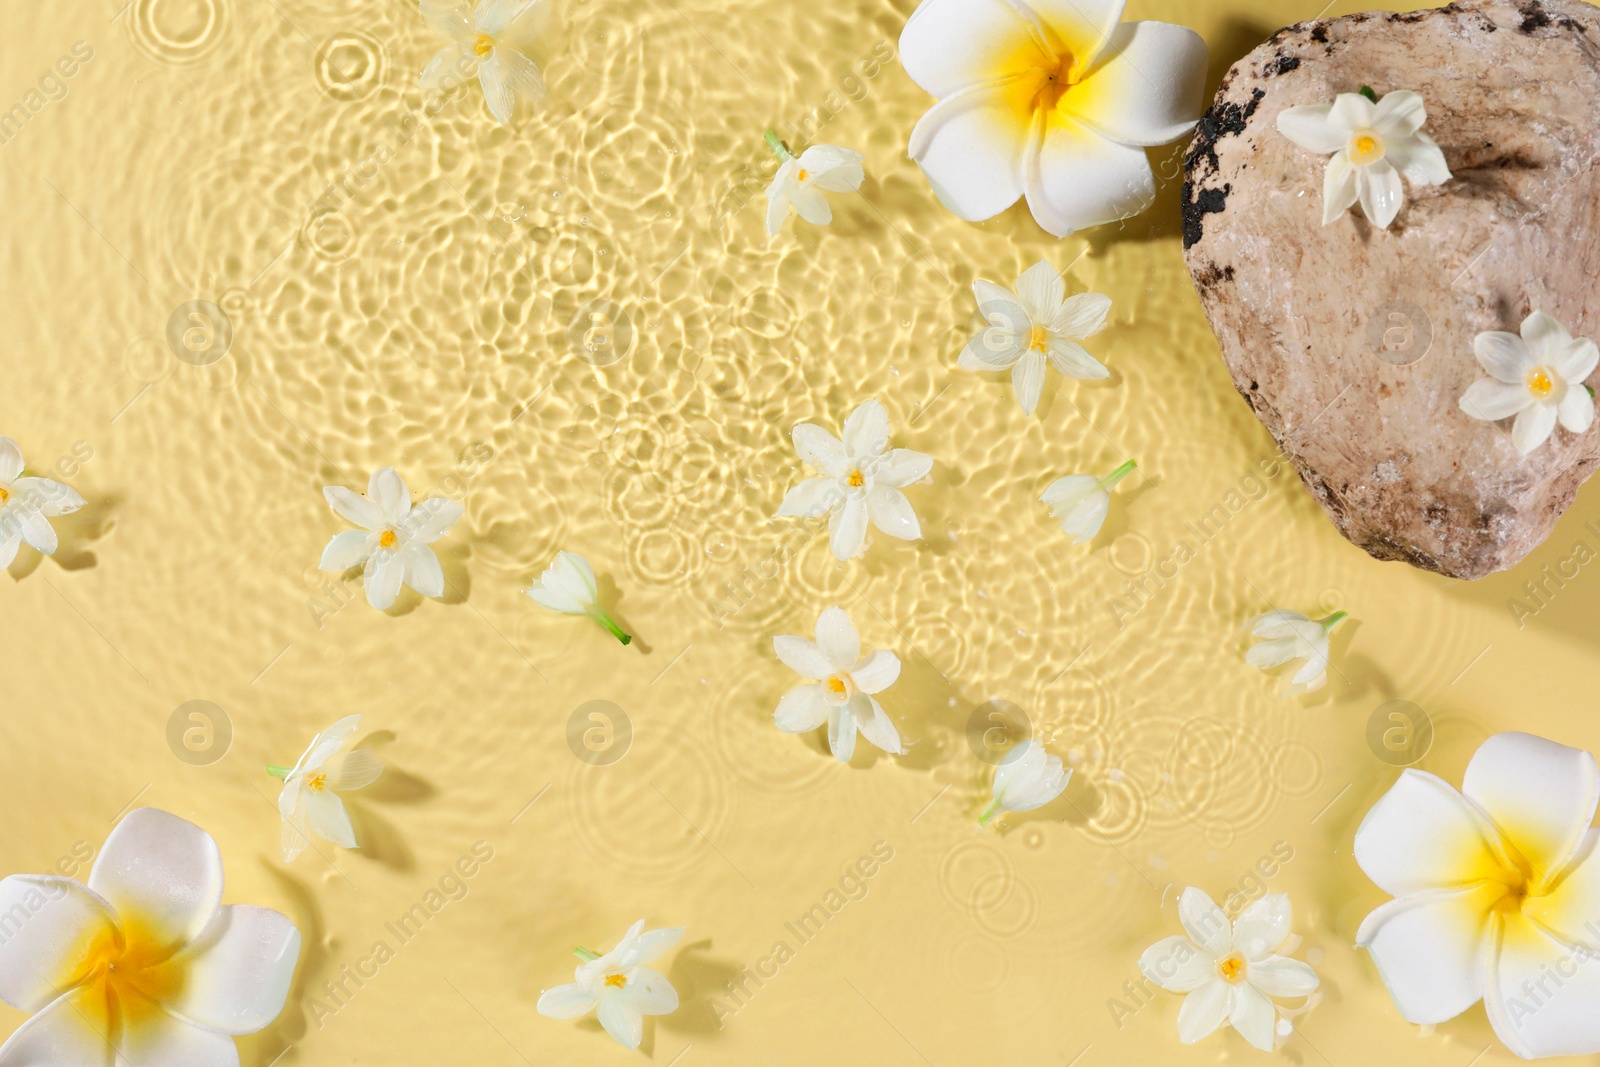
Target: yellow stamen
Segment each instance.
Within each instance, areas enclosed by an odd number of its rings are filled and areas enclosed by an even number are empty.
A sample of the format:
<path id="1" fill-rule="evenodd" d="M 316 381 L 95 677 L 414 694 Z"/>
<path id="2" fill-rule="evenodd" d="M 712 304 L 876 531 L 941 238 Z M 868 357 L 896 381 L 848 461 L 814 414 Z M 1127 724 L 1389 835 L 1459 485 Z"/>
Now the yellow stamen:
<path id="1" fill-rule="evenodd" d="M 607 986 L 619 989 L 625 988 L 627 981 L 626 977 L 621 973 L 609 975 L 604 981 Z"/>
<path id="2" fill-rule="evenodd" d="M 3 487 L 0 487 L 0 504 L 4 504 L 9 501 L 11 495 L 9 491 Z"/>
<path id="3" fill-rule="evenodd" d="M 860 488 L 864 486 L 865 482 L 865 477 L 861 471 L 858 469 L 852 471 L 847 480 L 847 484 L 853 488 Z"/>
<path id="4" fill-rule="evenodd" d="M 322 773 L 317 773 L 309 776 L 306 780 L 308 788 L 315 792 L 322 792 L 326 786 L 326 774 Z"/>
<path id="5" fill-rule="evenodd" d="M 800 182 L 804 182 L 808 179 L 809 173 L 806 169 L 802 168 L 797 171 L 797 180 Z"/>
<path id="6" fill-rule="evenodd" d="M 1047 350 L 1049 337 L 1046 328 L 1040 325 L 1034 325 L 1030 337 L 1030 349 L 1043 352 Z"/>
<path id="7" fill-rule="evenodd" d="M 480 58 L 487 58 L 495 47 L 493 38 L 488 33 L 478 33 L 475 38 L 473 46 L 474 53 Z"/>
<path id="8" fill-rule="evenodd" d="M 1245 967 L 1245 962 L 1242 956 L 1236 952 L 1217 962 L 1217 971 L 1219 976 L 1229 983 L 1237 983 L 1243 979 Z"/>
<path id="9" fill-rule="evenodd" d="M 1372 132 L 1364 131 L 1353 135 L 1349 147 L 1349 157 L 1351 162 L 1359 166 L 1367 166 L 1382 160 L 1386 153 L 1386 147 L 1382 139 Z"/>
<path id="10" fill-rule="evenodd" d="M 397 546 L 398 540 L 397 536 L 393 530 L 386 530 L 380 535 L 379 542 L 380 546 L 387 549 L 391 549 Z"/>
<path id="11" fill-rule="evenodd" d="M 1527 388 L 1532 395 L 1541 400 L 1546 399 L 1554 392 L 1555 384 L 1550 373 L 1546 368 L 1541 366 L 1530 372 L 1527 378 Z"/>
<path id="12" fill-rule="evenodd" d="M 828 679 L 825 684 L 827 689 L 833 694 L 837 696 L 844 696 L 848 691 L 848 687 L 845 681 L 837 675 Z"/>

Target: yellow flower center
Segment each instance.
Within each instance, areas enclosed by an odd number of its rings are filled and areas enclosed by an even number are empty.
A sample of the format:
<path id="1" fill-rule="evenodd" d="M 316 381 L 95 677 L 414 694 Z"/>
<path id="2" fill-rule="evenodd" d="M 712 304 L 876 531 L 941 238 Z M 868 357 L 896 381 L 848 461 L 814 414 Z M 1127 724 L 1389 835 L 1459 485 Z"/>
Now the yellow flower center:
<path id="1" fill-rule="evenodd" d="M 804 182 L 808 179 L 809 173 L 806 169 L 802 168 L 797 171 L 797 181 Z"/>
<path id="2" fill-rule="evenodd" d="M 323 773 L 316 773 L 307 777 L 306 782 L 308 788 L 315 792 L 322 792 L 326 787 L 327 776 Z"/>
<path id="3" fill-rule="evenodd" d="M 1054 67 L 1041 70 L 1042 77 L 1036 95 L 1036 107 L 1049 111 L 1058 108 L 1062 99 L 1078 81 L 1075 58 L 1069 53 L 1063 52 Z"/>
<path id="4" fill-rule="evenodd" d="M 397 546 L 398 540 L 397 536 L 393 530 L 386 530 L 380 535 L 379 542 L 380 546 L 386 549 L 392 549 Z"/>
<path id="5" fill-rule="evenodd" d="M 182 990 L 185 978 L 184 969 L 171 961 L 171 949 L 123 914 L 120 929 L 105 929 L 77 956 L 74 966 L 55 983 L 58 990 L 77 988 L 78 994 L 74 1007 L 88 1025 L 101 1034 L 127 1033 L 128 1028 L 160 1022 L 166 1015 L 160 1004 L 172 1002 Z"/>
<path id="6" fill-rule="evenodd" d="M 608 976 L 605 980 L 605 984 L 609 987 L 620 989 L 626 988 L 627 980 L 624 974 L 617 973 Z"/>
<path id="7" fill-rule="evenodd" d="M 474 53 L 480 58 L 487 58 L 495 47 L 493 38 L 488 33 L 478 33 L 474 39 L 473 48 Z"/>
<path id="8" fill-rule="evenodd" d="M 1526 384 L 1529 391 L 1535 398 L 1542 400 L 1549 399 L 1555 388 L 1555 380 L 1547 368 L 1541 366 L 1533 369 L 1527 376 Z"/>
<path id="9" fill-rule="evenodd" d="M 1030 349 L 1043 352 L 1047 350 L 1049 337 L 1046 328 L 1040 325 L 1034 325 L 1030 337 Z"/>
<path id="10" fill-rule="evenodd" d="M 1386 151 L 1385 145 L 1381 138 L 1371 131 L 1360 131 L 1351 138 L 1348 151 L 1351 162 L 1359 166 L 1366 166 L 1376 163 L 1384 158 Z"/>
<path id="11" fill-rule="evenodd" d="M 836 675 L 826 680 L 825 685 L 829 692 L 836 696 L 843 696 L 847 694 L 848 690 L 848 685 L 844 679 Z"/>
<path id="12" fill-rule="evenodd" d="M 862 488 L 865 483 L 865 475 L 858 469 L 852 471 L 847 479 L 847 484 L 853 488 Z"/>
<path id="13" fill-rule="evenodd" d="M 1235 984 L 1243 980 L 1245 971 L 1245 961 L 1241 954 L 1235 952 L 1225 957 L 1217 963 L 1216 967 L 1218 975 L 1227 982 Z"/>
<path id="14" fill-rule="evenodd" d="M 9 501 L 11 494 L 6 488 L 0 486 L 0 505 L 2 505 Z"/>

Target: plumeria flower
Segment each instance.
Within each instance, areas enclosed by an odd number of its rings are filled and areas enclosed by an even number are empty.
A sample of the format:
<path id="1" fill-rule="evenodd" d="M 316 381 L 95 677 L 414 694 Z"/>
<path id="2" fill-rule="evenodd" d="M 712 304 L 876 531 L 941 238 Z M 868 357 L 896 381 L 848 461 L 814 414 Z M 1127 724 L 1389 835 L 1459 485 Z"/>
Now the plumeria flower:
<path id="1" fill-rule="evenodd" d="M 776 135 L 768 131 L 765 136 L 781 165 L 766 192 L 769 202 L 765 221 L 770 235 L 777 235 L 791 209 L 806 221 L 816 225 L 828 225 L 832 219 L 832 210 L 822 192 L 856 192 L 864 181 L 863 154 L 853 150 L 829 145 L 811 145 L 796 158 Z"/>
<path id="2" fill-rule="evenodd" d="M 597 622 L 625 646 L 633 640 L 599 605 L 597 579 L 591 566 L 583 555 L 561 551 L 535 584 L 524 591 L 526 595 L 545 608 L 558 613 L 583 616 Z"/>
<path id="3" fill-rule="evenodd" d="M 1394 899 L 1373 910 L 1357 929 L 1356 944 L 1367 949 L 1402 1018 L 1429 1027 L 1453 1018 L 1482 1000 L 1497 1037 L 1522 1058 L 1600 1053 L 1600 966 L 1595 966 L 1600 937 L 1600 831 L 1591 826 L 1600 792 L 1600 770 L 1591 754 L 1520 732 L 1490 736 L 1469 760 L 1460 791 L 1424 770 L 1406 769 L 1366 815 L 1354 837 L 1354 856 L 1365 874 Z"/>
<path id="4" fill-rule="evenodd" d="M 649 966 L 683 937 L 684 927 L 645 931 L 642 919 L 632 925 L 616 947 L 602 956 L 582 947 L 574 951 L 581 962 L 576 969 L 575 982 L 544 991 L 536 1005 L 540 1014 L 557 1019 L 574 1019 L 596 1010 L 600 1024 L 618 1043 L 631 1050 L 637 1049 L 643 1037 L 643 1016 L 669 1014 L 679 1007 L 679 996 L 666 977 Z"/>
<path id="5" fill-rule="evenodd" d="M 0 999 L 31 1016 L 0 1049 L 0 1063 L 8 1067 L 109 1067 L 114 1064 L 235 1067 L 241 1062 L 232 1036 L 254 1033 L 270 1024 L 283 1009 L 300 953 L 300 932 L 286 916 L 258 906 L 221 906 L 225 874 L 216 842 L 201 828 L 160 810 L 142 808 L 129 813 L 108 837 L 85 885 L 64 877 L 16 875 L 0 881 L 0 913 L 6 916 L 5 936 L 0 939 Z"/>
<path id="6" fill-rule="evenodd" d="M 1324 176 L 1324 226 L 1336 220 L 1358 201 L 1366 218 L 1381 229 L 1389 227 L 1405 202 L 1402 175 L 1415 187 L 1440 186 L 1453 177 L 1441 150 L 1430 136 L 1420 131 L 1427 118 L 1422 96 L 1406 89 L 1388 93 L 1379 102 L 1372 90 L 1364 87 L 1361 93 L 1340 93 L 1333 104 L 1291 107 L 1280 113 L 1277 126 L 1286 138 L 1311 151 L 1332 156 Z"/>
<path id="7" fill-rule="evenodd" d="M 358 848 L 354 831 L 340 794 L 359 790 L 375 782 L 384 770 L 381 760 L 368 749 L 352 750 L 336 761 L 348 740 L 359 727 L 363 716 L 356 714 L 343 718 L 314 739 L 293 769 L 268 765 L 268 773 L 285 781 L 278 804 L 282 822 L 282 849 L 285 862 L 293 862 L 310 843 L 311 834 L 348 849 Z"/>
<path id="8" fill-rule="evenodd" d="M 992 218 L 1024 196 L 1036 222 L 1055 237 L 1138 214 L 1153 204 L 1157 186 L 1144 147 L 1170 143 L 1185 135 L 1201 116 L 1209 53 L 1201 36 L 1184 27 L 1158 22 L 1120 23 L 1124 0 L 923 0 L 906 25 L 899 42 L 901 62 L 913 80 L 940 101 L 922 117 L 910 136 L 909 150 L 944 206 L 966 221 Z"/>
<path id="9" fill-rule="evenodd" d="M 1092 540 L 1099 532 L 1109 511 L 1111 489 L 1136 467 L 1136 461 L 1128 460 L 1102 479 L 1086 474 L 1069 475 L 1055 481 L 1047 488 L 1040 500 L 1051 510 L 1052 516 L 1060 520 L 1063 529 L 1077 545 Z"/>
<path id="10" fill-rule="evenodd" d="M 1249 665 L 1263 671 L 1268 671 L 1290 660 L 1303 659 L 1304 663 L 1285 685 L 1285 694 L 1315 692 L 1324 686 L 1330 658 L 1330 634 L 1349 615 L 1346 611 L 1338 611 L 1320 620 L 1314 620 L 1297 612 L 1273 610 L 1251 619 L 1244 628 L 1263 641 L 1248 649 L 1246 660 Z"/>
<path id="11" fill-rule="evenodd" d="M 476 70 L 489 111 L 500 123 L 511 124 L 518 96 L 534 101 L 544 96 L 546 88 L 542 72 L 525 53 L 540 34 L 544 12 L 542 0 L 480 0 L 469 16 L 460 0 L 421 0 L 421 13 L 431 27 L 451 40 L 429 63 L 420 75 L 423 90 L 442 90 Z"/>
<path id="12" fill-rule="evenodd" d="M 44 478 L 23 476 L 25 461 L 15 441 L 7 437 L 0 437 L 0 570 L 11 565 L 23 541 L 44 555 L 54 554 L 58 546 L 58 538 L 49 518 L 74 513 L 85 505 L 85 501 L 78 493 L 62 483 Z"/>
<path id="13" fill-rule="evenodd" d="M 464 512 L 461 503 L 444 497 L 431 497 L 413 506 L 407 484 L 393 468 L 385 467 L 373 472 L 365 498 L 341 486 L 324 487 L 324 496 L 336 513 L 360 528 L 334 535 L 322 555 L 320 570 L 339 572 L 364 564 L 364 586 L 369 605 L 383 611 L 393 605 L 403 584 L 430 598 L 444 594 L 444 577 L 438 558 L 429 546 L 445 535 Z"/>
<path id="14" fill-rule="evenodd" d="M 1543 444 L 1551 435 L 1558 420 L 1570 433 L 1581 434 L 1588 429 L 1595 419 L 1594 395 L 1583 383 L 1600 362 L 1600 349 L 1593 340 L 1575 340 L 1564 326 L 1543 311 L 1534 311 L 1521 324 L 1521 336 L 1497 331 L 1479 333 L 1475 340 L 1475 355 L 1492 377 L 1472 383 L 1460 400 L 1460 409 L 1473 418 L 1493 422 L 1516 415 L 1511 434 L 1514 445 L 1524 456 Z"/>
<path id="15" fill-rule="evenodd" d="M 781 661 L 802 676 L 817 681 L 791 689 L 781 700 L 775 714 L 775 724 L 785 733 L 805 733 L 827 724 L 829 749 L 840 762 L 849 762 L 854 752 L 857 730 L 871 743 L 889 754 L 905 752 L 895 725 L 875 698 L 897 680 L 902 665 L 895 653 L 881 650 L 863 654 L 858 634 L 846 611 L 834 606 L 822 612 L 815 627 L 815 643 L 799 636 L 774 637 L 774 650 Z"/>
<path id="16" fill-rule="evenodd" d="M 1063 763 L 1059 757 L 1047 754 L 1043 746 L 1030 740 L 1018 745 L 1007 754 L 995 771 L 993 783 L 993 800 L 979 818 L 980 826 L 986 826 L 998 814 L 1004 811 L 1024 812 L 1038 808 L 1058 797 L 1065 789 L 1072 776 L 1072 770 L 1063 771 Z"/>
<path id="17" fill-rule="evenodd" d="M 957 364 L 965 369 L 989 371 L 1011 369 L 1014 392 L 1025 413 L 1032 415 L 1039 402 L 1047 363 L 1060 373 L 1076 379 L 1105 379 L 1110 372 L 1078 343 L 1103 329 L 1112 304 L 1109 297 L 1091 292 L 1066 298 L 1063 278 L 1047 261 L 1041 260 L 1018 277 L 1016 294 L 981 278 L 973 284 L 979 310 L 990 323 L 963 349 Z"/>
<path id="18" fill-rule="evenodd" d="M 1205 1038 L 1227 1022 L 1254 1047 L 1269 1052 L 1275 1048 L 1279 1009 L 1271 998 L 1307 997 L 1317 989 L 1320 980 L 1310 965 L 1277 953 L 1291 950 L 1291 905 L 1286 894 L 1270 894 L 1247 906 L 1234 924 L 1203 890 L 1190 886 L 1180 897 L 1177 913 L 1187 936 L 1171 936 L 1149 947 L 1137 961 L 1143 975 L 1166 990 L 1187 995 L 1178 1014 L 1179 1041 L 1190 1045 Z"/>
<path id="19" fill-rule="evenodd" d="M 777 513 L 779 517 L 830 517 L 830 545 L 836 558 L 845 562 L 864 551 L 868 522 L 890 537 L 910 541 L 921 537 L 920 522 L 901 489 L 928 476 L 933 464 L 930 456 L 904 448 L 889 449 L 890 424 L 884 408 L 875 398 L 860 405 L 846 418 L 842 441 L 815 424 L 803 423 L 793 428 L 792 439 L 800 458 L 821 473 L 805 480 L 788 492 Z"/>

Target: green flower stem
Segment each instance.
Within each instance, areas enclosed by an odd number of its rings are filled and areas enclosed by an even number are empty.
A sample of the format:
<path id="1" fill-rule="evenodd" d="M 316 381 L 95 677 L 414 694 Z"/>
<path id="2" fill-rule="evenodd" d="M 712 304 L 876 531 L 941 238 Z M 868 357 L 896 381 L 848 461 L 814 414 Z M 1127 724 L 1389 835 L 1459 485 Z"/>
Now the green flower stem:
<path id="1" fill-rule="evenodd" d="M 1108 490 L 1112 488 L 1137 467 L 1136 461 L 1128 460 L 1108 475 L 1100 480 L 1099 484 L 1101 488 Z"/>
<path id="2" fill-rule="evenodd" d="M 608 631 L 624 646 L 629 645 L 633 639 L 631 635 L 627 634 L 611 617 L 602 610 L 597 608 L 591 616 L 594 620 Z"/>
<path id="3" fill-rule="evenodd" d="M 786 162 L 794 156 L 780 138 L 773 131 L 769 130 L 764 133 L 764 140 L 781 162 Z"/>
<path id="4" fill-rule="evenodd" d="M 1319 624 L 1325 633 L 1330 632 L 1349 616 L 1346 611 L 1340 610 L 1319 621 Z"/>
<path id="5" fill-rule="evenodd" d="M 293 768 L 286 768 L 274 765 L 268 764 L 266 768 L 268 774 L 276 778 L 285 779 L 292 773 Z"/>
<path id="6" fill-rule="evenodd" d="M 1000 798 L 996 798 L 982 814 L 979 820 L 980 827 L 986 827 L 999 812 L 1001 804 Z"/>
<path id="7" fill-rule="evenodd" d="M 585 948 L 579 947 L 574 950 L 574 955 L 581 960 L 585 962 L 591 962 L 600 958 L 598 954 L 591 951 Z"/>

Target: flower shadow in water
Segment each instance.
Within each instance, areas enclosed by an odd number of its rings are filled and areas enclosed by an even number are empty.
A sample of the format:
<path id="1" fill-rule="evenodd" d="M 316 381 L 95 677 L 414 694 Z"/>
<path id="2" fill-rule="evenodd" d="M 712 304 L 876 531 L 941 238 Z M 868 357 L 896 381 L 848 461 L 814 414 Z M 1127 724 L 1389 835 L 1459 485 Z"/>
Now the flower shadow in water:
<path id="1" fill-rule="evenodd" d="M 431 799 L 437 791 L 431 784 L 385 760 L 384 772 L 371 786 L 342 796 L 360 847 L 356 853 L 402 874 L 416 869 L 415 855 L 398 826 L 377 810 L 379 805 L 423 803 Z M 376 751 L 397 739 L 393 731 L 384 730 L 368 735 L 353 748 Z"/>
<path id="2" fill-rule="evenodd" d="M 733 982 L 736 988 L 744 970 L 733 962 L 713 957 L 709 952 L 713 942 L 709 938 L 684 945 L 676 954 L 667 977 L 679 994 L 681 1006 L 677 1012 L 657 1018 L 659 1027 L 675 1034 L 687 1034 L 699 1039 L 715 1037 L 724 1029 L 711 1002 L 714 998 L 727 1003 L 729 999 L 727 984 Z"/>
<path id="3" fill-rule="evenodd" d="M 63 571 L 72 572 L 90 569 L 97 565 L 99 559 L 89 546 L 107 536 L 115 526 L 113 516 L 122 498 L 113 496 L 88 500 L 77 512 L 51 520 L 59 542 L 57 550 L 51 557 Z M 21 581 L 38 569 L 46 557 L 24 543 L 7 569 L 15 581 Z"/>

